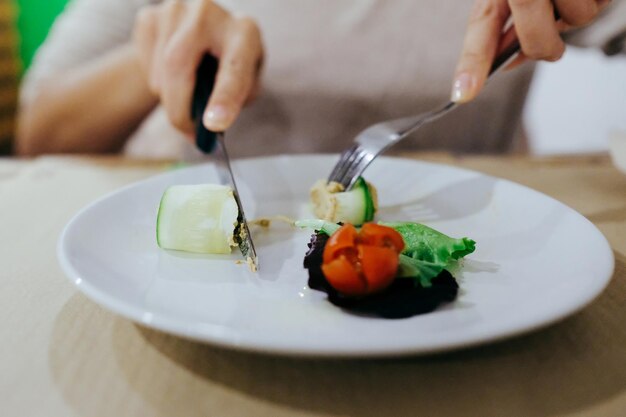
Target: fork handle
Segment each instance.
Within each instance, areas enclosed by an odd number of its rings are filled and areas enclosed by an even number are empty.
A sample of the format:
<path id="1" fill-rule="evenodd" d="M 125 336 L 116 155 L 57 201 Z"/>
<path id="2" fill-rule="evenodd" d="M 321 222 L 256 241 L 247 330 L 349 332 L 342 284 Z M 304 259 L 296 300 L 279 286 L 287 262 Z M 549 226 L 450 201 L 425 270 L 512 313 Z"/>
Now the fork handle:
<path id="1" fill-rule="evenodd" d="M 516 56 L 521 50 L 521 46 L 517 38 L 509 45 L 499 54 L 495 58 L 489 71 L 488 76 L 489 77 L 498 71 L 502 67 Z"/>
<path id="2" fill-rule="evenodd" d="M 216 76 L 218 67 L 218 60 L 211 55 L 205 54 L 196 72 L 196 82 L 192 98 L 191 113 L 192 119 L 195 123 L 196 135 L 196 145 L 203 153 L 211 153 L 215 147 L 217 136 L 216 132 L 209 131 L 204 125 L 202 119 L 214 86 Z"/>

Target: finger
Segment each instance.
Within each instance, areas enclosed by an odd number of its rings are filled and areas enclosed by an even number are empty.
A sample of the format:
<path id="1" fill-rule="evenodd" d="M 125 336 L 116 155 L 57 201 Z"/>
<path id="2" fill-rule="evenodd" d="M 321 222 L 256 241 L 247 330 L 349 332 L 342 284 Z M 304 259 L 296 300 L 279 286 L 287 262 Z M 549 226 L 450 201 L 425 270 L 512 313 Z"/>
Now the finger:
<path id="1" fill-rule="evenodd" d="M 516 68 L 528 61 L 528 58 L 522 53 L 520 53 L 508 63 L 506 65 L 503 69 L 504 71 L 508 71 Z"/>
<path id="2" fill-rule="evenodd" d="M 595 18 L 599 11 L 599 6 L 596 0 L 580 0 L 576 1 L 568 0 L 554 0 L 553 3 L 559 14 L 562 21 L 568 24 L 576 27 L 585 25 L 591 22 Z"/>
<path id="3" fill-rule="evenodd" d="M 157 92 L 161 93 L 163 80 L 164 76 L 163 71 L 163 64 L 165 57 L 166 49 L 171 38 L 178 26 L 185 9 L 185 5 L 183 1 L 179 0 L 169 0 L 162 5 L 159 12 L 158 23 L 158 30 L 157 37 L 152 57 L 150 76 L 150 83 Z"/>
<path id="4" fill-rule="evenodd" d="M 143 8 L 138 14 L 134 25 L 133 36 L 133 41 L 141 69 L 145 72 L 145 75 L 151 90 L 156 93 L 149 81 L 150 68 L 157 38 L 157 15 L 156 6 L 151 5 Z"/>
<path id="5" fill-rule="evenodd" d="M 501 53 L 513 42 L 519 42 L 516 31 L 514 26 L 509 27 L 501 37 L 500 44 L 497 54 Z M 528 61 L 530 59 L 521 51 L 502 69 L 505 71 L 509 71 L 518 67 Z M 561 33 L 572 28 L 569 24 L 567 24 L 561 20 L 558 20 L 556 23 L 557 30 Z"/>
<path id="6" fill-rule="evenodd" d="M 452 101 L 459 102 L 466 102 L 472 100 L 478 93 L 483 86 L 494 58 L 502 30 L 509 15 L 509 11 L 506 0 L 477 0 L 471 13 L 460 58 L 457 68 L 451 96 Z"/>
<path id="7" fill-rule="evenodd" d="M 565 46 L 559 34 L 554 17 L 554 11 L 553 6 L 550 0 L 509 0 L 513 21 L 515 25 L 517 35 L 521 45 L 522 52 L 528 57 L 532 59 L 552 61 L 558 60 L 564 52 Z"/>
<path id="8" fill-rule="evenodd" d="M 215 84 L 203 120 L 207 129 L 215 131 L 222 131 L 228 128 L 238 115 L 245 102 L 250 96 L 257 81 L 263 52 L 260 34 L 257 26 L 251 19 L 235 19 L 231 28 L 229 37 L 224 45 L 220 58 L 220 62 Z"/>
<path id="9" fill-rule="evenodd" d="M 257 63 L 255 80 L 250 92 L 245 102 L 244 101 L 244 106 L 246 106 L 253 102 L 257 98 L 260 93 L 262 87 L 261 76 L 263 70 L 264 62 L 264 55 L 262 41 L 260 46 L 261 50 L 260 54 L 260 58 Z"/>
<path id="10" fill-rule="evenodd" d="M 256 80 L 249 94 L 244 103 L 244 107 L 250 104 L 255 101 L 259 94 L 262 86 L 259 75 L 256 79 Z"/>
<path id="11" fill-rule="evenodd" d="M 515 30 L 515 26 L 511 26 L 501 35 L 499 46 L 497 51 L 497 55 L 499 55 L 507 49 L 514 43 L 518 43 L 519 41 Z M 508 71 L 528 61 L 528 59 L 520 50 L 505 66 L 503 69 L 504 71 Z"/>
<path id="12" fill-rule="evenodd" d="M 223 38 L 224 27 L 231 18 L 225 11 L 215 4 L 208 0 L 203 0 L 194 3 L 193 7 L 188 9 L 183 22 L 179 24 L 177 30 L 171 37 L 164 51 L 162 66 L 162 103 L 172 124 L 179 129 L 185 132 L 191 132 L 194 128 L 190 113 L 193 90 L 195 85 L 197 68 L 204 54 L 209 53 L 216 55 L 219 48 L 216 47 Z"/>
<path id="13" fill-rule="evenodd" d="M 161 102 L 172 125 L 183 132 L 193 132 L 194 127 L 190 116 L 191 96 L 195 79 L 195 69 L 199 63 L 202 49 L 206 43 L 205 28 L 201 33 L 196 22 L 204 20 L 203 15 L 195 15 L 196 11 L 191 9 L 186 3 L 180 0 L 168 2 L 169 9 L 161 22 L 161 29 L 159 47 L 159 54 L 155 59 L 155 72 L 157 80 L 161 87 Z"/>

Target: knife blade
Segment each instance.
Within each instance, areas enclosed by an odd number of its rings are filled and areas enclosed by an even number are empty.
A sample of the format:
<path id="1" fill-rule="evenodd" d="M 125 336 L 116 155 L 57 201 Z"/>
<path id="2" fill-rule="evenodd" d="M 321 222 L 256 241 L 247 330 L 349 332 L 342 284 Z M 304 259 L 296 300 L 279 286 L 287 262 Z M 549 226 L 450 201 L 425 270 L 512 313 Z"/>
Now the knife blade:
<path id="1" fill-rule="evenodd" d="M 213 132 L 206 129 L 202 121 L 202 117 L 204 113 L 213 88 L 218 67 L 218 61 L 213 56 L 206 54 L 199 65 L 196 75 L 196 84 L 194 90 L 192 104 L 192 117 L 196 126 L 196 145 L 204 154 L 212 154 L 220 183 L 231 188 L 239 211 L 238 226 L 235 230 L 235 239 L 241 252 L 252 271 L 257 271 L 259 267 L 258 258 L 252 239 L 231 167 L 225 144 L 225 136 L 223 132 Z"/>

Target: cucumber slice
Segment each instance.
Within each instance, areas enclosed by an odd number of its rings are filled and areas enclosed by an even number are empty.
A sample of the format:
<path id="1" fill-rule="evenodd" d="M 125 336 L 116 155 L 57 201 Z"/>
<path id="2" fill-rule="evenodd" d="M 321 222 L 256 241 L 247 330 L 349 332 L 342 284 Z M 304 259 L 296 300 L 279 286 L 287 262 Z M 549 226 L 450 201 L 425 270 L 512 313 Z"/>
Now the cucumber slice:
<path id="1" fill-rule="evenodd" d="M 378 203 L 377 191 L 375 187 L 371 184 L 366 181 L 361 177 L 359 177 L 354 187 L 361 187 L 364 194 L 365 205 L 366 203 L 365 212 L 365 219 L 363 223 L 368 222 L 373 220 L 376 212 L 378 209 L 377 205 Z"/>
<path id="2" fill-rule="evenodd" d="M 310 195 L 314 213 L 320 219 L 335 223 L 339 222 L 348 223 L 359 226 L 366 222 L 373 220 L 377 207 L 377 194 L 375 189 L 372 185 L 367 183 L 363 178 L 359 177 L 353 188 L 349 191 L 343 191 L 343 187 L 339 184 L 335 183 L 327 183 L 323 180 L 318 181 L 311 190 Z"/>
<path id="3" fill-rule="evenodd" d="M 197 253 L 220 254 L 227 254 L 231 252 L 231 247 L 236 246 L 233 235 L 238 222 L 238 208 L 231 189 L 225 186 L 213 184 L 204 184 L 200 185 L 179 185 L 170 187 L 164 192 L 160 204 L 157 219 L 157 243 L 162 248 Z"/>

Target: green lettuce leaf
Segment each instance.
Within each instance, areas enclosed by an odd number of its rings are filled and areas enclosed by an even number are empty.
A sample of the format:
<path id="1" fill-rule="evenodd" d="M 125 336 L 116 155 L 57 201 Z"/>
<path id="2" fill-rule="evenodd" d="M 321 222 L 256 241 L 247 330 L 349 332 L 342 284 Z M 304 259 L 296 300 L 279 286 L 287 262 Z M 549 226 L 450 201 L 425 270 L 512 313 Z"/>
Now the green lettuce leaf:
<path id="1" fill-rule="evenodd" d="M 405 243 L 405 247 L 403 254 L 407 255 L 413 258 L 434 263 L 447 265 L 452 260 L 457 260 L 475 251 L 475 241 L 468 238 L 454 239 L 436 230 L 422 224 L 409 222 L 396 222 L 392 223 L 380 222 L 380 224 L 393 228 L 401 234 Z"/>
<path id="2" fill-rule="evenodd" d="M 426 288 L 431 286 L 431 280 L 440 274 L 445 269 L 442 265 L 416 259 L 403 254 L 399 256 L 398 278 L 406 278 L 415 279 L 422 287 Z"/>
<path id="3" fill-rule="evenodd" d="M 475 241 L 466 237 L 458 239 L 452 238 L 436 230 L 422 224 L 410 222 L 380 222 L 380 224 L 391 227 L 401 234 L 405 243 L 405 247 L 400 258 L 400 267 L 399 276 L 417 278 L 422 286 L 426 287 L 430 286 L 430 281 L 445 269 L 449 269 L 455 264 L 457 260 L 475 251 Z"/>
<path id="4" fill-rule="evenodd" d="M 338 230 L 341 226 L 338 224 L 318 219 L 304 219 L 302 220 L 296 220 L 294 224 L 297 228 L 306 229 L 317 230 L 330 236 Z"/>

